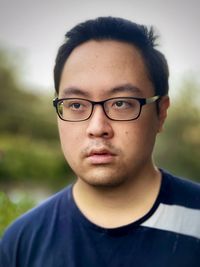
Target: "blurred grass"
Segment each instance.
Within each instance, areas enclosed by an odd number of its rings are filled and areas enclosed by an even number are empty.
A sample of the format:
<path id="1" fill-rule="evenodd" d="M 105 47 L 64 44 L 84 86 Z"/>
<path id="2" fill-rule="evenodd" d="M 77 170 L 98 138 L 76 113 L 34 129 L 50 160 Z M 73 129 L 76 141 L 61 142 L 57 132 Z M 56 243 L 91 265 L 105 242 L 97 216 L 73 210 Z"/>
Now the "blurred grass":
<path id="1" fill-rule="evenodd" d="M 22 198 L 19 202 L 16 203 L 12 201 L 11 200 L 5 193 L 1 192 L 0 193 L 0 233 L 0 237 L 2 236 L 5 229 L 13 220 L 19 216 L 24 213 L 35 205 L 34 201 L 27 197 L 27 196 Z"/>
<path id="2" fill-rule="evenodd" d="M 59 142 L 56 140 L 35 140 L 28 136 L 0 135 L 0 187 L 4 192 L 0 192 L 0 237 L 8 225 L 15 219 L 38 203 L 42 199 L 46 198 L 47 194 L 52 194 L 64 187 L 71 182 L 74 176 L 63 156 L 61 151 Z"/>

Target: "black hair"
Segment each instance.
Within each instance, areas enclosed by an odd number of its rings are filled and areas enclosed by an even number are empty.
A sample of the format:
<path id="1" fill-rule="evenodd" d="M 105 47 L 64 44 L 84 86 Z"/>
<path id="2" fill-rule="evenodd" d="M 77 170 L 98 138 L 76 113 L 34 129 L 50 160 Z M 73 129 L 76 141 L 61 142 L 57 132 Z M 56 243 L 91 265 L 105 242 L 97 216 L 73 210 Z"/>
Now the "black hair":
<path id="1" fill-rule="evenodd" d="M 135 23 L 125 19 L 113 17 L 100 17 L 95 19 L 86 21 L 77 25 L 65 34 L 65 42 L 61 46 L 58 51 L 55 64 L 54 71 L 54 77 L 55 89 L 58 94 L 61 76 L 63 69 L 64 65 L 70 54 L 76 47 L 88 41 L 93 40 L 99 41 L 104 40 L 113 40 L 125 42 L 133 45 L 138 48 L 142 55 L 146 66 L 148 71 L 149 77 L 154 86 L 156 94 L 162 96 L 168 94 L 168 80 L 169 74 L 168 65 L 165 56 L 159 51 L 155 47 L 157 46 L 156 41 L 158 37 L 154 32 L 152 25 L 149 29 L 146 26 Z"/>

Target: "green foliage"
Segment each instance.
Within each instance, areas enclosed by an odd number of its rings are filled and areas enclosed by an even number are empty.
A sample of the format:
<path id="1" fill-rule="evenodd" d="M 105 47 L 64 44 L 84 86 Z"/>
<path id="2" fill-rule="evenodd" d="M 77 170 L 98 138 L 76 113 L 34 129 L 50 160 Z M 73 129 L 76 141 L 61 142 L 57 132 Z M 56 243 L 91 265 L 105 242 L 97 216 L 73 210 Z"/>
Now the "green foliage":
<path id="1" fill-rule="evenodd" d="M 72 174 L 62 155 L 58 139 L 56 120 L 56 115 L 52 104 L 52 100 L 50 96 L 42 95 L 36 95 L 25 89 L 18 79 L 18 75 L 19 69 L 15 57 L 8 56 L 6 52 L 0 50 L 0 81 L 1 85 L 0 96 L 0 169 L 0 184 L 15 182 L 25 183 L 30 181 L 38 185 L 43 184 L 54 189 L 54 191 L 68 183 Z"/>
<path id="2" fill-rule="evenodd" d="M 56 118 L 54 110 L 52 104 L 52 100 L 50 96 L 35 95 L 24 88 L 19 81 L 17 77 L 18 70 L 13 61 L 9 58 L 5 52 L 0 51 L 0 82 L 1 86 L 0 93 L 0 133 L 7 133 L 27 135 L 35 138 L 54 139 L 58 138 L 56 126 Z"/>
<path id="3" fill-rule="evenodd" d="M 184 176 L 196 181 L 200 182 L 200 166 L 199 162 L 200 156 L 200 109 L 199 105 L 200 99 L 199 85 L 197 81 L 193 80 L 186 80 L 181 87 L 180 92 L 176 99 L 172 100 L 172 101 L 164 131 L 159 137 L 157 141 L 155 156 L 157 164 L 169 170 L 178 175 Z"/>
<path id="4" fill-rule="evenodd" d="M 28 210 L 33 207 L 35 203 L 27 197 L 22 198 L 18 203 L 13 202 L 5 193 L 1 192 L 0 193 L 0 236 L 1 237 L 6 227 L 15 219 L 23 213 L 24 213 Z"/>
<path id="5" fill-rule="evenodd" d="M 54 191 L 56 191 L 60 188 L 66 185 L 72 178 L 72 174 L 61 152 L 60 146 L 57 140 L 52 141 L 44 140 L 36 140 L 29 137 L 23 136 L 18 136 L 9 135 L 5 136 L 0 136 L 0 184 L 7 183 L 5 184 L 18 183 L 24 183 L 28 184 L 31 182 L 40 186 L 46 185 Z"/>

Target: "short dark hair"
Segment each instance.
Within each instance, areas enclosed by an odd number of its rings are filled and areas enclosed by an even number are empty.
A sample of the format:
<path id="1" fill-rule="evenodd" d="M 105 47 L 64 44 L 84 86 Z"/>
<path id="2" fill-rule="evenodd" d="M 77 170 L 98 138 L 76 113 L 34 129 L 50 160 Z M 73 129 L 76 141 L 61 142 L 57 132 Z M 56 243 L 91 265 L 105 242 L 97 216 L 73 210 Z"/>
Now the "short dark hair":
<path id="1" fill-rule="evenodd" d="M 93 20 L 88 20 L 84 22 L 77 25 L 65 34 L 65 42 L 61 46 L 58 51 L 55 64 L 54 73 L 54 77 L 55 89 L 58 94 L 61 76 L 64 65 L 70 54 L 76 47 L 88 41 L 93 40 L 99 41 L 104 40 L 113 40 L 125 42 L 131 44 L 138 48 L 142 55 L 146 66 L 148 71 L 149 77 L 154 86 L 156 94 L 162 96 L 168 94 L 168 80 L 169 74 L 168 65 L 165 56 L 159 51 L 155 47 L 157 46 L 156 41 L 158 37 L 154 32 L 152 25 L 149 29 L 146 26 L 135 23 L 125 19 L 113 17 L 100 17 Z"/>

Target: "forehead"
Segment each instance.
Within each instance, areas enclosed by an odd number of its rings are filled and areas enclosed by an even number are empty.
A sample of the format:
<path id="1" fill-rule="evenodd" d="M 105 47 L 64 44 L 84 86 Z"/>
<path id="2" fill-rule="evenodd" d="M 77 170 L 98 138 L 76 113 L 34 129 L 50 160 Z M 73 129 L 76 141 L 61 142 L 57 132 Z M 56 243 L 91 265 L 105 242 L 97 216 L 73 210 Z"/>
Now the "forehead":
<path id="1" fill-rule="evenodd" d="M 77 88 L 81 90 L 86 91 L 89 93 L 98 94 L 108 93 L 113 88 L 119 87 L 128 84 L 140 90 L 145 94 L 144 89 L 148 91 L 148 87 L 152 92 L 152 85 L 149 79 L 147 70 L 142 56 L 139 50 L 132 45 L 124 42 L 105 40 L 107 41 L 90 41 L 83 44 L 74 49 L 65 63 L 61 77 L 60 88 L 59 87 L 60 93 L 67 91 L 67 88 Z"/>

